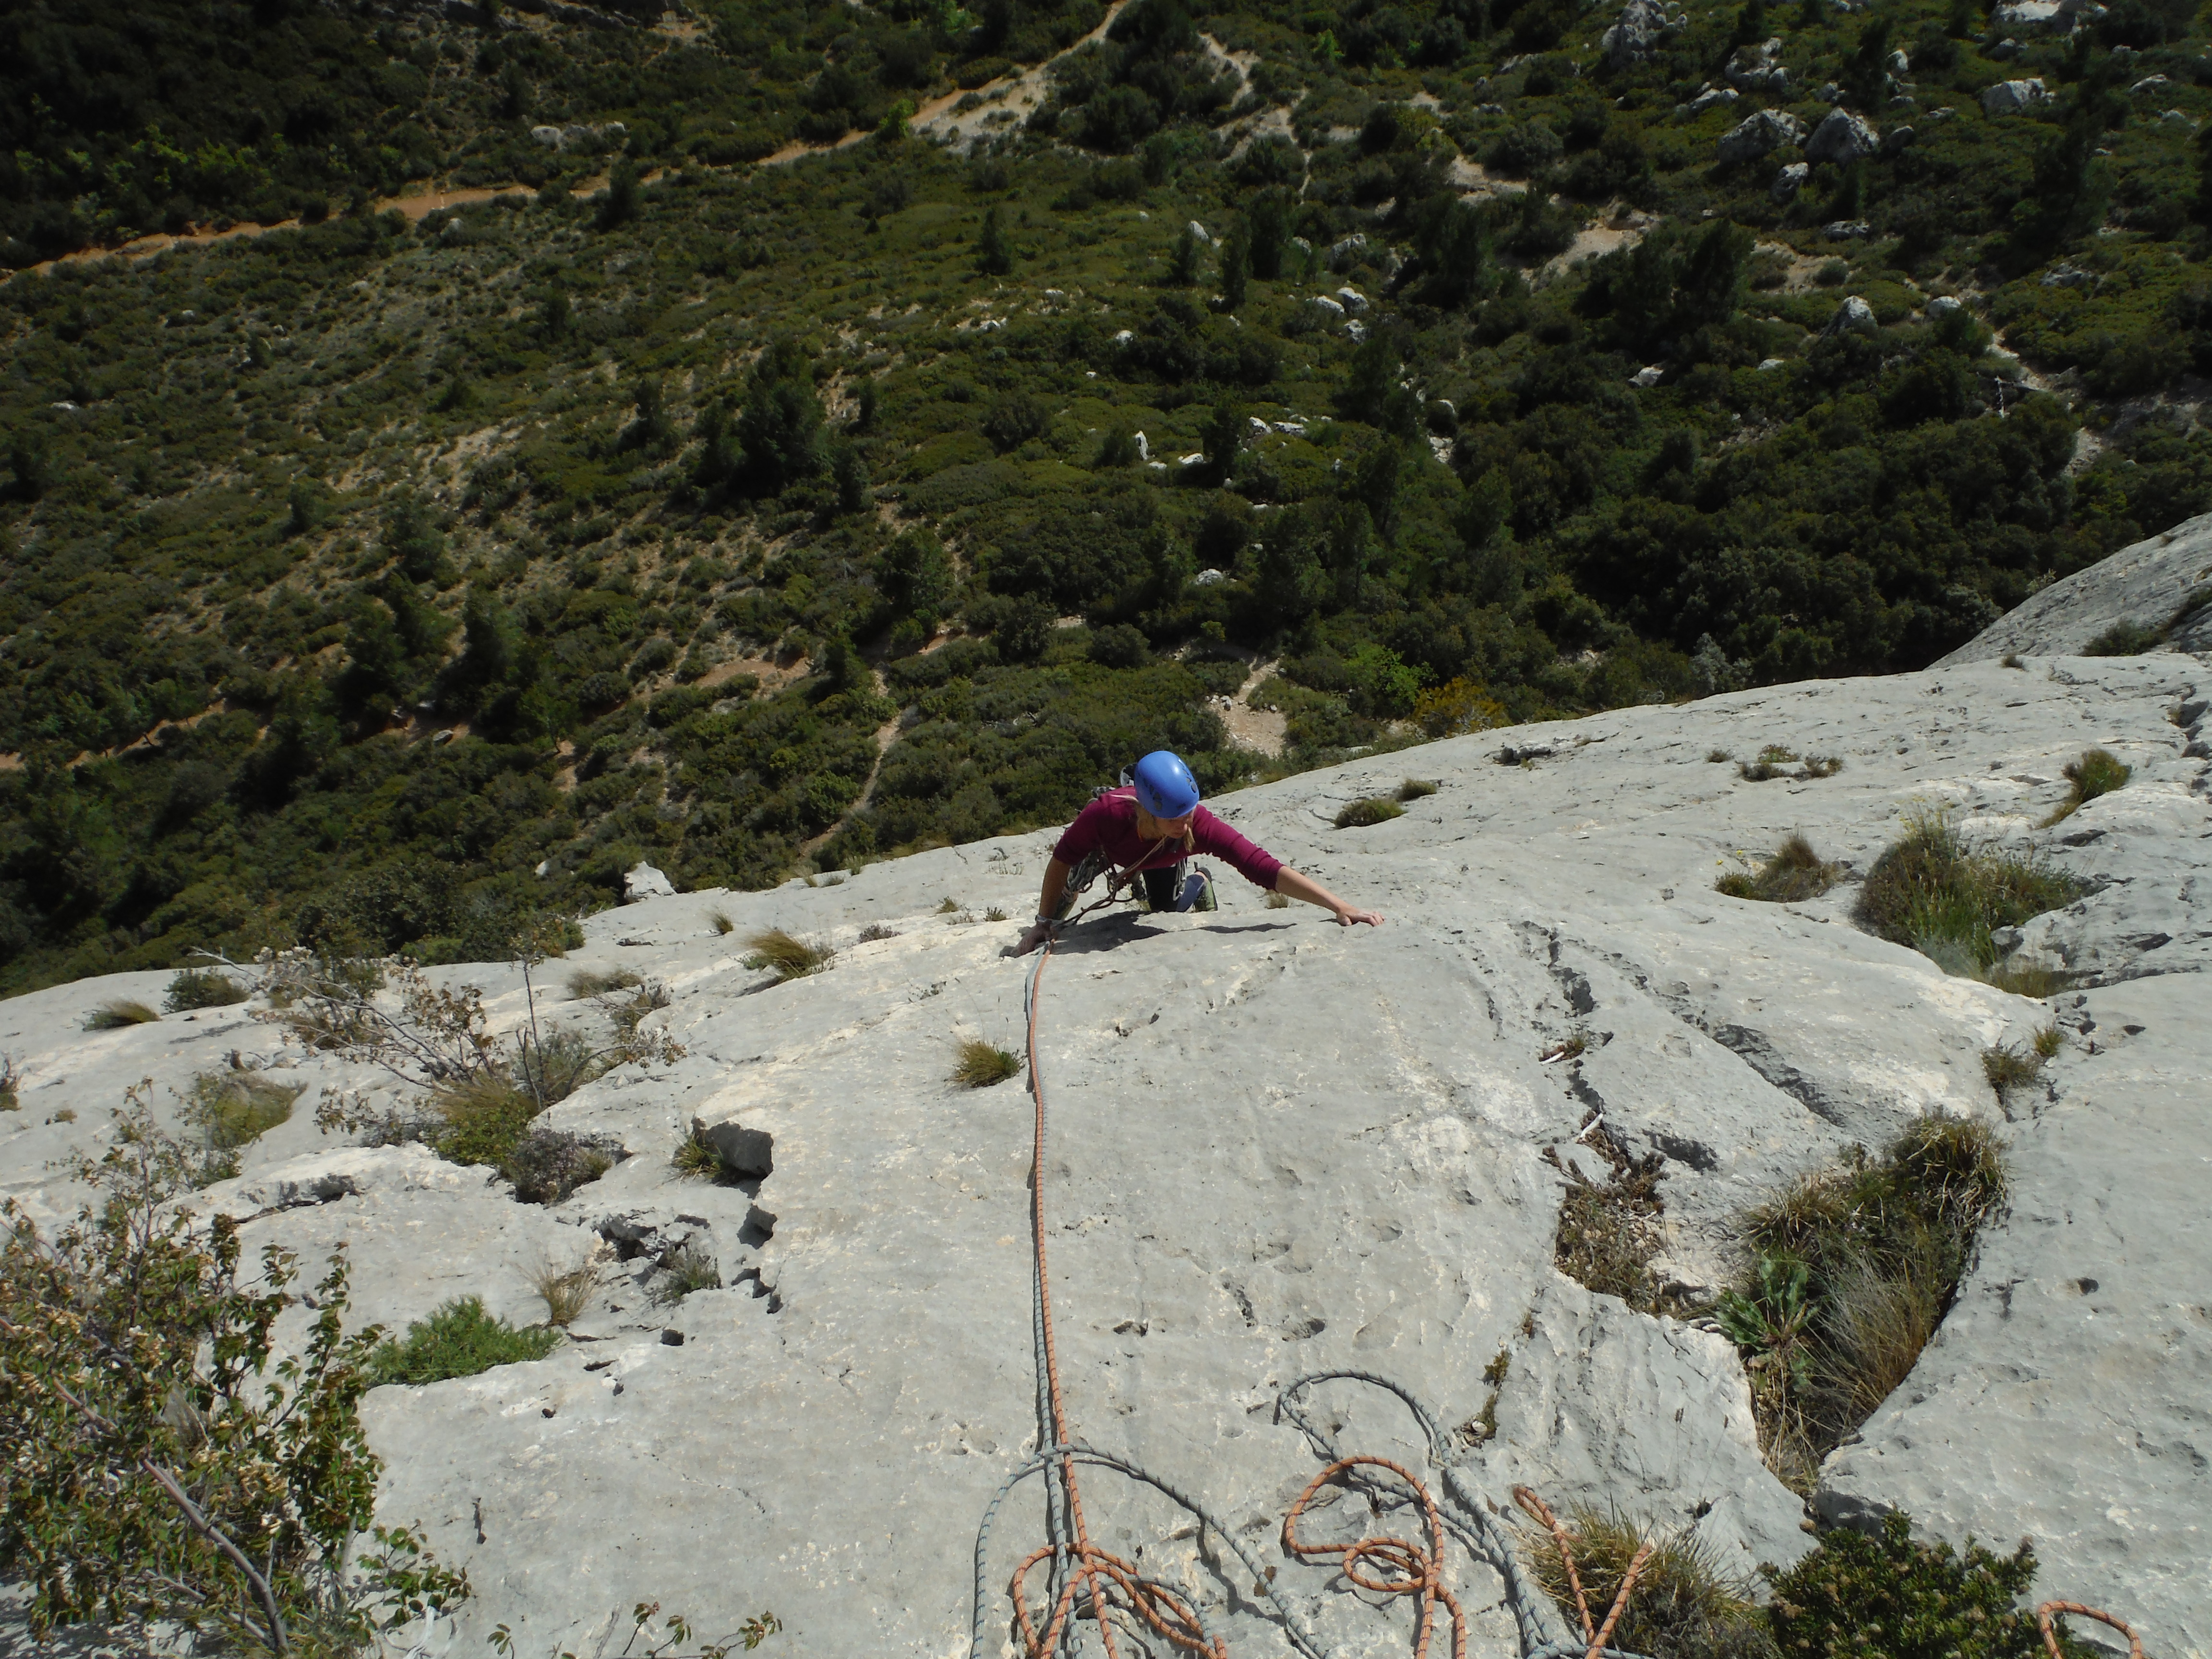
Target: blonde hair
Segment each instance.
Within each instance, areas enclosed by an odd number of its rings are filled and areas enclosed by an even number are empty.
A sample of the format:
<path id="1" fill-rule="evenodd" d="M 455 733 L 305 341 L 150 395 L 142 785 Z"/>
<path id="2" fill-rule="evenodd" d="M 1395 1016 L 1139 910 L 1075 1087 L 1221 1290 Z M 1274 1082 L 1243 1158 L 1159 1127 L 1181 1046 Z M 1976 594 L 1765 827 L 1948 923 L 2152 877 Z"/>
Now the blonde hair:
<path id="1" fill-rule="evenodd" d="M 1140 836 L 1148 841 L 1162 841 L 1167 838 L 1160 825 L 1160 821 L 1139 803 L 1133 803 L 1136 815 L 1136 827 Z M 1186 853 L 1194 851 L 1194 823 L 1187 827 L 1180 838 Z"/>

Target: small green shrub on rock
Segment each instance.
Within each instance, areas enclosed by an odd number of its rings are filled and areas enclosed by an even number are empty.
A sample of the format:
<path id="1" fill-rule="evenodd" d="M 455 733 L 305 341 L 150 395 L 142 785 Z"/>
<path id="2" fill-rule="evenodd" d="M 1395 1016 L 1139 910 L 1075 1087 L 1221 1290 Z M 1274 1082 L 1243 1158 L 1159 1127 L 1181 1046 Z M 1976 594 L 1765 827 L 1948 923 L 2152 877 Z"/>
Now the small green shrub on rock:
<path id="1" fill-rule="evenodd" d="M 2130 621 L 2117 622 L 2083 646 L 2081 654 L 2089 657 L 2116 657 L 2141 655 L 2151 651 L 2160 642 L 2160 634 L 2158 629 Z"/>
<path id="2" fill-rule="evenodd" d="M 1881 1659 L 2030 1659 L 2044 1651 L 2035 1617 L 2017 1606 L 2032 1586 L 2037 1563 L 2027 1541 L 2006 1559 L 1970 1541 L 1962 1553 L 1944 1542 L 1915 1543 L 1907 1516 L 1894 1511 L 1883 1517 L 1878 1534 L 1842 1529 L 1825 1533 L 1820 1547 L 1785 1572 L 1763 1568 L 1771 1583 L 1770 1627 L 1784 1659 L 1829 1659 L 1829 1656 L 1881 1656 Z M 2063 1650 L 2077 1655 L 2087 1650 L 2069 1640 Z"/>
<path id="3" fill-rule="evenodd" d="M 1858 924 L 1881 938 L 1913 947 L 1954 974 L 1979 976 L 1996 963 L 2000 955 L 1990 933 L 2070 902 L 2084 890 L 2082 884 L 2037 857 L 1968 848 L 1948 819 L 1932 812 L 1908 821 L 1905 836 L 1881 854 L 1869 872 L 1853 914 Z"/>
<path id="4" fill-rule="evenodd" d="M 1341 809 L 1334 819 L 1334 827 L 1343 829 L 1378 825 L 1404 815 L 1404 808 L 1389 797 L 1374 797 L 1352 801 Z"/>
<path id="5" fill-rule="evenodd" d="M 427 1319 L 411 1323 L 404 1338 L 380 1342 L 368 1359 L 371 1386 L 400 1383 L 417 1385 L 477 1374 L 497 1365 L 542 1358 L 562 1345 L 562 1332 L 549 1327 L 518 1330 L 486 1312 L 479 1297 L 471 1296 L 447 1302 Z"/>
<path id="6" fill-rule="evenodd" d="M 1844 872 L 1840 865 L 1823 860 L 1801 833 L 1786 839 L 1772 856 L 1754 869 L 1729 872 L 1716 882 L 1716 890 L 1729 896 L 1773 902 L 1801 902 L 1820 896 L 1840 880 Z"/>
<path id="7" fill-rule="evenodd" d="M 2045 823 L 2045 827 L 2057 823 L 2089 802 L 2124 787 L 2131 778 L 2132 769 L 2106 750 L 2096 748 L 2087 750 L 2063 769 L 2070 787 L 2069 797 Z"/>
<path id="8" fill-rule="evenodd" d="M 164 995 L 163 1010 L 169 1012 L 186 1012 L 215 1006 L 232 1006 L 247 1000 L 251 994 L 246 987 L 229 976 L 216 970 L 187 969 L 178 973 L 172 980 Z"/>
<path id="9" fill-rule="evenodd" d="M 123 1029 L 135 1025 L 158 1022 L 161 1017 L 155 1010 L 137 1000 L 115 999 L 105 1001 L 87 1016 L 82 1028 L 89 1032 Z"/>

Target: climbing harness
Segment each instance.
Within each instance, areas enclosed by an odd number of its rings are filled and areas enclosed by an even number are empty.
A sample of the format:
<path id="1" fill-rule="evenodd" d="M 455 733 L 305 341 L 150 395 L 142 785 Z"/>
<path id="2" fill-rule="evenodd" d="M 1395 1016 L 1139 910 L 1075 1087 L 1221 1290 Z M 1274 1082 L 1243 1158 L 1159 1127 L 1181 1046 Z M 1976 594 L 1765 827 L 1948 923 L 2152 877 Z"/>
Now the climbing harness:
<path id="1" fill-rule="evenodd" d="M 1334 1559 L 1346 1581 L 1371 1593 L 1419 1599 L 1414 1659 L 1425 1659 L 1442 1626 L 1449 1624 L 1452 1659 L 1466 1659 L 1467 1616 L 1445 1580 L 1445 1534 L 1500 1574 L 1524 1659 L 1640 1659 L 1608 1645 L 1656 1545 L 1646 1540 L 1634 1555 L 1601 1623 L 1594 1624 L 1573 1552 L 1574 1535 L 1533 1490 L 1515 1486 L 1513 1501 L 1553 1538 L 1575 1599 L 1580 1637 L 1560 1632 L 1548 1596 L 1529 1579 L 1510 1540 L 1462 1479 L 1455 1452 L 1434 1413 L 1403 1385 L 1372 1372 L 1346 1370 L 1316 1373 L 1291 1382 L 1278 1395 L 1274 1420 L 1297 1427 L 1325 1462 L 1286 1512 L 1280 1535 L 1285 1549 L 1302 1560 Z M 1109 1470 L 1157 1489 L 1224 1544 L 1250 1575 L 1253 1600 L 1270 1604 L 1290 1644 L 1303 1659 L 1331 1658 L 1274 1586 L 1271 1570 L 1200 1501 L 1139 1465 L 1073 1437 L 1068 1426 L 1051 1305 L 1044 1191 L 1047 1109 L 1038 1055 L 1039 988 L 1057 938 L 1057 922 L 1048 933 L 1024 981 L 1028 1079 L 1034 1107 L 1031 1200 L 1034 1346 L 1040 1449 L 1006 1478 L 987 1506 L 975 1544 L 970 1659 L 985 1659 L 985 1625 L 994 1602 L 987 1584 L 987 1553 L 1000 1507 L 1021 1483 L 1041 1474 L 1046 1486 L 1046 1541 L 1024 1555 L 1006 1586 L 1024 1659 L 1058 1659 L 1081 1650 L 1081 1621 L 1094 1620 L 1107 1659 L 1120 1659 L 1110 1612 L 1139 1622 L 1180 1653 L 1228 1659 L 1227 1638 L 1209 1630 L 1196 1599 L 1091 1542 L 1077 1474 L 1079 1467 Z M 1407 1467 L 1381 1456 L 1345 1453 L 1302 1409 L 1310 1391 L 1332 1382 L 1356 1382 L 1391 1393 L 1407 1407 L 1425 1436 L 1437 1491 Z M 1345 1544 L 1317 1544 L 1300 1538 L 1297 1522 L 1325 1486 L 1338 1479 L 1361 1486 L 1378 1513 L 1387 1499 L 1417 1510 L 1425 1540 L 1374 1534 Z M 2129 1638 L 2131 1659 L 2145 1659 L 2136 1632 L 2116 1616 L 2077 1602 L 2045 1601 L 2035 1612 L 2049 1659 L 2063 1659 L 2054 1617 L 2069 1613 L 2100 1620 Z M 1070 921 L 1107 905 L 1140 861 Z M 1035 1570 L 1044 1569 L 1043 1595 L 1033 1605 L 1028 1582 Z"/>

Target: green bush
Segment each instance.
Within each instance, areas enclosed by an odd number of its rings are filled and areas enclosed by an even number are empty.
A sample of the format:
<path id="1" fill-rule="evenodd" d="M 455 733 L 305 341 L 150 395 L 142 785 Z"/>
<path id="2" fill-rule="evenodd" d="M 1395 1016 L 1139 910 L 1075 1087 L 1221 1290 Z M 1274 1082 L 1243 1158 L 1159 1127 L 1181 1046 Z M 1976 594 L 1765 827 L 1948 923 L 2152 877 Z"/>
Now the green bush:
<path id="1" fill-rule="evenodd" d="M 2068 798 L 2045 823 L 2046 828 L 2064 819 L 2084 805 L 2124 786 L 2132 777 L 2132 769 L 2104 749 L 2090 749 L 2063 769 L 2070 787 Z"/>
<path id="2" fill-rule="evenodd" d="M 1884 851 L 1869 871 L 1853 914 L 1857 923 L 1882 938 L 1913 947 L 1954 974 L 1986 975 L 2001 954 L 1990 938 L 1993 929 L 2012 926 L 2072 902 L 2084 890 L 2081 883 L 2033 856 L 1967 848 L 1947 818 L 1931 812 L 1907 821 L 1905 836 Z"/>
<path id="3" fill-rule="evenodd" d="M 1334 819 L 1334 827 L 1340 829 L 1377 825 L 1404 815 L 1404 808 L 1389 797 L 1375 797 L 1356 800 L 1348 804 L 1339 811 Z"/>
<path id="4" fill-rule="evenodd" d="M 1962 1553 L 1944 1542 L 1915 1543 L 1907 1516 L 1893 1511 L 1882 1517 L 1878 1531 L 1832 1530 L 1824 1534 L 1819 1547 L 1786 1572 L 1770 1567 L 1769 1626 L 1784 1659 L 1821 1659 L 1841 1653 L 1881 1655 L 1885 1659 L 2032 1659 L 2044 1651 L 2036 1619 L 2020 1607 L 2033 1583 L 2036 1565 L 2032 1548 L 2025 1540 L 2010 1558 L 1998 1556 L 1970 1541 Z M 2070 1656 L 2089 1650 L 2070 1639 L 2063 1647 Z"/>
<path id="5" fill-rule="evenodd" d="M 2154 649 L 2160 643 L 2161 635 L 2159 629 L 2129 621 L 2121 621 L 2112 625 L 2083 646 L 2081 654 L 2091 657 L 2118 657 L 2142 655 Z"/>
<path id="6" fill-rule="evenodd" d="M 394 1384 L 419 1385 L 477 1374 L 496 1365 L 542 1359 L 563 1344 L 562 1331 L 550 1326 L 518 1330 L 486 1313 L 479 1297 L 470 1296 L 447 1302 L 426 1319 L 411 1323 L 404 1337 L 380 1343 L 369 1357 L 368 1369 L 372 1386 Z"/>
<path id="7" fill-rule="evenodd" d="M 187 969 L 176 974 L 167 987 L 162 1006 L 166 1012 L 185 1012 L 210 1007 L 235 1005 L 249 1000 L 250 990 L 228 975 L 215 969 Z"/>
<path id="8" fill-rule="evenodd" d="M 1754 869 L 1731 871 L 1717 879 L 1716 890 L 1730 896 L 1773 902 L 1800 902 L 1820 896 L 1841 879 L 1844 872 L 1839 865 L 1822 860 L 1802 834 L 1794 834 L 1784 841 L 1775 853 Z"/>

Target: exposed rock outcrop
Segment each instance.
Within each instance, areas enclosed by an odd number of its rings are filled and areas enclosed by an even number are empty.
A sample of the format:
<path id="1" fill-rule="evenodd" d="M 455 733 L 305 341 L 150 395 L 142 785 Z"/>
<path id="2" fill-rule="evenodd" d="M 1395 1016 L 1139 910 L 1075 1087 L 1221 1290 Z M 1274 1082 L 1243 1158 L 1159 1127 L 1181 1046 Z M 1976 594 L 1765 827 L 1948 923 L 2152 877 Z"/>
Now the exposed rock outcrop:
<path id="1" fill-rule="evenodd" d="M 1901 1389 L 1824 1472 L 1816 1510 L 1840 1520 L 1899 1504 L 1944 1537 L 2036 1538 L 2042 1591 L 2113 1607 L 2163 1656 L 2212 1648 L 2197 1533 L 2212 1503 L 2202 1430 L 2212 1336 L 2202 1310 L 2203 977 L 2212 963 L 2212 793 L 2204 746 L 2208 665 L 2180 651 L 2098 659 L 2046 652 L 2212 568 L 2212 520 L 2054 586 L 1936 670 L 1887 678 L 1787 685 L 1454 740 L 1291 778 L 1217 803 L 1247 833 L 1390 921 L 1354 931 L 1225 880 L 1211 915 L 1100 915 L 1073 930 L 1043 979 L 1037 1054 L 1053 1107 L 1044 1176 L 1059 1349 L 1076 1432 L 1193 1492 L 1279 1571 L 1273 1586 L 1332 1653 L 1406 1642 L 1412 1608 L 1353 1598 L 1276 1543 L 1283 1509 L 1320 1463 L 1274 1403 L 1294 1377 L 1342 1367 L 1398 1377 L 1456 1432 L 1455 1479 L 1501 1506 L 1513 1481 L 1686 1527 L 1735 1569 L 1802 1552 L 1804 1507 L 1759 1462 L 1742 1366 L 1721 1337 L 1588 1291 L 1553 1265 L 1560 1176 L 1593 1109 L 1624 1146 L 1662 1157 L 1666 1275 L 1708 1291 L 1732 1273 L 1730 1217 L 1793 1173 L 1936 1112 L 2006 1124 L 2015 1183 L 1947 1323 Z M 684 1059 L 620 1068 L 551 1109 L 548 1127 L 621 1145 L 631 1156 L 548 1209 L 413 1148 L 343 1149 L 318 1137 L 314 1091 L 370 1087 L 368 1071 L 293 1049 L 234 1008 L 98 1034 L 75 1028 L 103 997 L 156 997 L 162 975 L 82 981 L 0 1003 L 24 1109 L 0 1121 L 4 1188 L 51 1218 L 75 1195 L 52 1159 L 100 1143 L 106 1109 L 141 1075 L 176 1088 L 235 1051 L 311 1089 L 210 1200 L 242 1215 L 246 1246 L 349 1247 L 362 1313 L 399 1326 L 463 1292 L 529 1319 L 531 1267 L 598 1258 L 606 1277 L 568 1346 L 544 1360 L 368 1399 L 386 1519 L 419 1520 L 480 1590 L 431 1650 L 475 1653 L 493 1624 L 581 1652 L 649 1598 L 717 1632 L 772 1607 L 796 1652 L 924 1655 L 965 1648 L 975 1526 L 1038 1435 L 1031 1354 L 1028 1105 L 1019 1082 L 964 1091 L 945 1080 L 960 1037 L 1022 1048 L 1024 962 L 1000 955 L 1019 927 L 968 921 L 991 905 L 1028 916 L 1052 837 L 1041 832 L 871 866 L 835 886 L 672 896 L 587 919 L 571 968 L 656 975 Z M 2027 1040 L 2054 1009 L 1962 978 L 1850 924 L 1854 883 L 1804 904 L 1760 904 L 1715 893 L 1716 873 L 1794 831 L 1863 874 L 1911 814 L 1935 805 L 1975 837 L 2045 854 L 2091 884 L 2087 897 L 2020 929 L 2018 951 L 2081 976 L 2055 1006 L 2066 1042 L 2048 1089 L 2000 1103 L 1981 1072 L 1989 1045 Z M 1093 1531 L 1191 1595 L 1237 1653 L 1279 1651 L 1282 1634 L 1237 1559 L 1158 1493 L 1101 1475 L 1085 1492 Z M 1326 1401 L 1344 1445 L 1426 1465 L 1401 1407 L 1347 1385 Z M 1454 1545 L 1449 1568 L 1486 1656 L 1517 1650 L 1498 1574 Z M 1011 1565 L 1043 1537 L 1028 1487 L 1001 1510 L 983 1564 L 992 1641 Z M 744 965 L 749 934 L 773 926 L 839 947 L 829 969 L 786 984 Z M 2094 743 L 2134 767 L 2131 781 L 2040 833 L 2066 791 L 2061 768 Z M 1844 759 L 1834 776 L 1752 782 L 1707 757 L 1775 744 Z M 1441 787 L 1390 823 L 1339 831 L 1336 811 L 1414 771 Z M 501 1027 L 526 1017 L 520 974 L 496 964 L 435 971 L 482 987 Z M 725 1161 L 720 1182 L 671 1167 L 696 1122 Z M 682 1255 L 724 1286 L 655 1304 Z"/>

